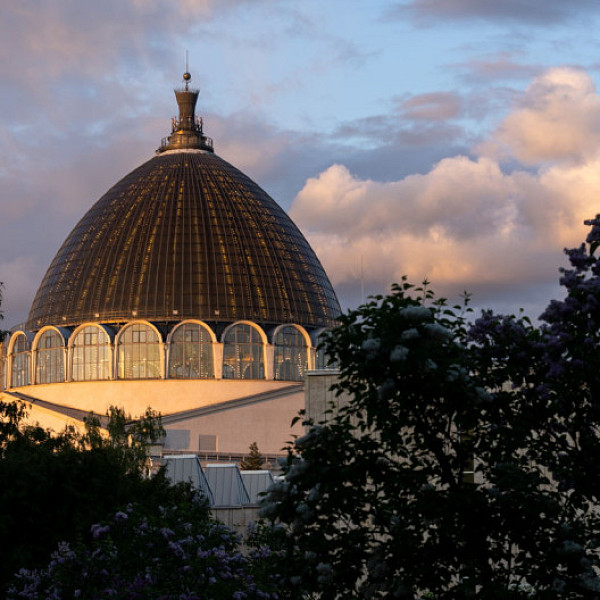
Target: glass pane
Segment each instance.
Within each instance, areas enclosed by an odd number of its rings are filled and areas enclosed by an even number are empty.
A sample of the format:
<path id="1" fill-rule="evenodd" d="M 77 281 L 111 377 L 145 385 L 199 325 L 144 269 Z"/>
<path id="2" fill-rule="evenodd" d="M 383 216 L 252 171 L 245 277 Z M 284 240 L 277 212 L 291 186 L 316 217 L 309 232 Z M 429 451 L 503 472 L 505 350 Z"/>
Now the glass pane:
<path id="1" fill-rule="evenodd" d="M 155 331 L 146 324 L 135 324 L 128 327 L 123 333 L 119 340 L 118 349 L 118 378 L 123 379 L 135 379 L 160 378 L 160 357 L 161 345 Z"/>
<path id="2" fill-rule="evenodd" d="M 178 327 L 173 334 L 171 340 L 169 362 L 169 378 L 214 378 L 212 339 L 209 332 L 202 326 L 196 323 L 187 323 Z"/>
<path id="3" fill-rule="evenodd" d="M 317 338 L 316 343 L 316 351 L 315 368 L 320 370 L 327 369 L 333 369 L 337 366 L 334 362 L 330 362 L 330 360 L 325 351 L 324 343 L 327 339 L 329 332 L 324 330 Z"/>
<path id="4" fill-rule="evenodd" d="M 95 326 L 86 326 L 76 334 L 73 345 L 73 354 L 72 377 L 74 381 L 106 380 L 110 378 L 110 365 L 111 349 L 109 337 L 103 329 Z"/>
<path id="5" fill-rule="evenodd" d="M 299 381 L 303 379 L 307 366 L 307 348 L 304 337 L 297 328 L 290 326 L 286 326 L 281 328 L 277 333 L 274 340 L 275 347 L 274 351 L 275 379 L 286 380 Z"/>
<path id="6" fill-rule="evenodd" d="M 26 385 L 29 385 L 29 345 L 24 334 L 20 334 L 17 339 L 13 347 L 12 367 L 11 378 L 11 387 L 18 387 Z"/>
<path id="7" fill-rule="evenodd" d="M 228 330 L 224 338 L 223 379 L 264 379 L 263 346 L 262 340 L 258 330 L 247 324 L 238 324 Z"/>
<path id="8" fill-rule="evenodd" d="M 52 383 L 64 381 L 64 351 L 62 336 L 57 332 L 53 330 L 48 330 L 40 337 L 36 354 L 36 383 Z"/>

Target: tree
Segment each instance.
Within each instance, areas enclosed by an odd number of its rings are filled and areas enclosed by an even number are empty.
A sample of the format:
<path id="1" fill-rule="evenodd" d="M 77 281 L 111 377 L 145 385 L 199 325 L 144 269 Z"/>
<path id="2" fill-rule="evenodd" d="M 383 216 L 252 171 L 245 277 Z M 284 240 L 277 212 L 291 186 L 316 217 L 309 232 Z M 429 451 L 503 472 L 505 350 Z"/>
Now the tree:
<path id="1" fill-rule="evenodd" d="M 21 567 L 36 568 L 46 563 L 49 555 L 59 542 L 86 539 L 89 535 L 91 525 L 131 503 L 136 503 L 144 507 L 167 505 L 181 501 L 189 492 L 172 486 L 163 472 L 150 479 L 144 476 L 138 454 L 126 446 L 96 439 L 93 426 L 88 431 L 88 435 L 82 436 L 68 429 L 60 433 L 25 424 L 26 408 L 22 402 L 0 403 L 0 546 L 3 550 L 3 559 L 0 563 L 0 595 L 14 573 Z"/>
<path id="2" fill-rule="evenodd" d="M 260 452 L 258 448 L 257 442 L 252 442 L 249 447 L 249 455 L 243 458 L 240 464 L 240 469 L 245 470 L 259 470 L 263 468 L 264 458 Z"/>
<path id="3" fill-rule="evenodd" d="M 31 600 L 44 600 L 48 598 L 75 598 L 128 600 L 133 599 L 202 600 L 276 600 L 277 577 L 263 566 L 269 558 L 269 551 L 263 547 L 243 555 L 239 549 L 239 538 L 223 525 L 213 521 L 208 516 L 204 499 L 195 496 L 176 503 L 146 507 L 130 505 L 91 527 L 91 535 L 85 542 L 61 543 L 47 566 L 36 570 L 21 570 L 7 594 L 8 599 L 27 598 Z M 259 581 L 253 574 L 255 570 L 264 577 Z"/>
<path id="4" fill-rule="evenodd" d="M 594 255 L 600 241 L 600 219 L 596 219 L 586 245 L 568 253 L 573 268 L 563 271 L 561 282 L 567 289 L 567 298 L 551 303 L 539 328 L 521 316 L 498 316 L 487 310 L 471 325 L 468 321 L 468 302 L 451 308 L 426 287 L 416 288 L 403 279 L 386 298 L 380 296 L 343 316 L 327 342 L 327 352 L 339 365 L 338 394 L 350 397 L 346 405 L 333 407 L 326 423 L 305 422 L 308 430 L 289 450 L 284 480 L 272 488 L 263 514 L 288 526 L 287 546 L 282 565 L 288 565 L 288 582 L 296 597 L 341 598 L 566 598 L 597 598 L 600 592 L 600 526 L 598 515 L 600 389 L 600 261 Z M 474 464 L 475 482 L 463 475 Z"/>
<path id="5" fill-rule="evenodd" d="M 121 461 L 126 464 L 126 469 L 131 472 L 144 472 L 148 464 L 148 453 L 151 445 L 162 442 L 166 434 L 161 419 L 160 414 L 148 407 L 143 415 L 135 419 L 125 413 L 124 409 L 116 406 L 110 406 L 106 414 L 105 435 L 101 430 L 101 420 L 93 413 L 84 418 L 86 431 L 81 440 L 84 447 L 92 449 L 100 449 L 111 450 L 119 455 Z"/>
<path id="6" fill-rule="evenodd" d="M 257 537 L 252 549 L 242 554 L 239 536 L 212 519 L 207 502 L 187 484 L 171 485 L 163 469 L 150 478 L 145 475 L 147 445 L 160 439 L 164 433 L 159 417 L 149 409 L 140 419 L 133 421 L 120 409 L 111 407 L 107 416 L 108 437 L 101 434 L 97 417 L 90 415 L 84 436 L 70 430 L 57 434 L 39 427 L 24 425 L 25 407 L 20 403 L 0 404 L 0 544 L 4 553 L 0 569 L 1 597 L 37 599 L 55 598 L 124 599 L 200 600 L 245 599 L 277 600 L 279 578 L 269 564 L 271 552 Z"/>

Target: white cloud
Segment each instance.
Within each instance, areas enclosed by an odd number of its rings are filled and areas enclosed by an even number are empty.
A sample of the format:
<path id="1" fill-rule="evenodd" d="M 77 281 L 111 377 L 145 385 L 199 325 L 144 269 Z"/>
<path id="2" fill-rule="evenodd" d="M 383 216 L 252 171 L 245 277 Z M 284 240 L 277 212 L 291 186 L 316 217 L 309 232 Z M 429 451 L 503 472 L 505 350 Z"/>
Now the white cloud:
<path id="1" fill-rule="evenodd" d="M 562 160 L 584 160 L 597 153 L 600 136 L 600 100 L 593 81 L 584 71 L 565 67 L 551 69 L 535 79 L 526 91 L 518 107 L 505 119 L 489 142 L 480 148 L 481 152 L 495 154 L 506 152 L 526 164 L 537 164 L 543 162 Z"/>
<path id="2" fill-rule="evenodd" d="M 599 135 L 584 135 L 586 128 L 595 128 L 600 101 L 588 77 L 580 71 L 565 68 L 551 70 L 533 82 L 519 107 L 507 117 L 494 137 L 494 143 L 499 137 L 523 162 L 546 161 L 536 172 L 518 165 L 505 173 L 494 156 L 481 155 L 476 158 L 456 156 L 442 160 L 424 175 L 410 175 L 396 181 L 383 183 L 353 176 L 344 165 L 333 165 L 316 177 L 309 179 L 294 201 L 290 213 L 313 245 L 335 285 L 347 285 L 358 280 L 361 261 L 369 288 L 382 291 L 406 273 L 414 282 L 427 278 L 444 293 L 468 290 L 477 295 L 478 289 L 549 282 L 556 278 L 558 265 L 563 263 L 562 249 L 579 244 L 585 235 L 583 220 L 600 212 L 600 172 Z"/>

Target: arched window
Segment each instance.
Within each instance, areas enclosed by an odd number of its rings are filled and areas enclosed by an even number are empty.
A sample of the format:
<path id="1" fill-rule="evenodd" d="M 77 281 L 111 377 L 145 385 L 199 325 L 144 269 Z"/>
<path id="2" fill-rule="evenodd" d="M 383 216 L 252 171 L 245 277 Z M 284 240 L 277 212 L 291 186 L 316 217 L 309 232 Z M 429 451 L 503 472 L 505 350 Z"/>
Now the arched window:
<path id="1" fill-rule="evenodd" d="M 329 363 L 330 360 L 325 351 L 324 343 L 327 339 L 329 334 L 329 330 L 323 330 L 317 336 L 315 344 L 316 348 L 315 369 L 319 370 L 336 368 L 336 365 L 333 363 Z"/>
<path id="2" fill-rule="evenodd" d="M 35 380 L 37 384 L 48 383 L 64 382 L 64 341 L 61 335 L 55 330 L 50 329 L 43 332 L 39 338 L 36 348 L 36 376 Z"/>
<path id="3" fill-rule="evenodd" d="M 286 380 L 299 381 L 303 379 L 307 366 L 307 347 L 305 339 L 301 332 L 296 327 L 290 326 L 284 326 L 279 329 L 274 337 L 274 363 L 275 379 L 282 380 Z"/>
<path id="4" fill-rule="evenodd" d="M 264 379 L 263 342 L 259 332 L 249 324 L 241 323 L 235 325 L 228 329 L 224 336 L 223 373 L 223 379 Z"/>
<path id="5" fill-rule="evenodd" d="M 29 343 L 24 333 L 18 334 L 12 349 L 11 387 L 17 387 L 29 385 L 29 361 L 30 357 L 29 352 Z"/>
<path id="6" fill-rule="evenodd" d="M 5 378 L 6 374 L 6 347 L 4 342 L 0 342 L 0 389 L 3 390 L 6 388 L 6 382 Z"/>
<path id="7" fill-rule="evenodd" d="M 118 379 L 137 379 L 160 378 L 160 352 L 161 346 L 157 333 L 148 325 L 141 323 L 134 323 L 123 330 L 118 341 Z"/>
<path id="8" fill-rule="evenodd" d="M 110 340 L 108 334 L 101 328 L 94 325 L 87 325 L 78 331 L 75 335 L 72 348 L 72 379 L 75 381 L 82 381 L 105 380 L 110 378 L 110 363 L 111 353 Z"/>
<path id="9" fill-rule="evenodd" d="M 212 337 L 207 329 L 199 323 L 183 323 L 173 332 L 170 343 L 169 364 L 169 378 L 179 379 L 210 378 L 214 377 Z"/>

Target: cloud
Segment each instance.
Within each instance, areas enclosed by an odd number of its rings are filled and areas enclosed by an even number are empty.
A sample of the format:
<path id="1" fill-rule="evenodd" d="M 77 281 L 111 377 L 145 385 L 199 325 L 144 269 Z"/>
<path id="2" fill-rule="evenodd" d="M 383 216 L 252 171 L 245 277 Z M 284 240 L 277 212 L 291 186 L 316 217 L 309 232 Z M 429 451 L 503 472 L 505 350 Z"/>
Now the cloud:
<path id="1" fill-rule="evenodd" d="M 174 64 L 183 67 L 183 50 L 186 46 L 186 39 L 217 17 L 221 18 L 236 7 L 250 4 L 252 0 L 108 0 L 102 2 L 84 3 L 74 0 L 24 0 L 4 6 L 0 23 L 0 45 L 8 60 L 0 61 L 0 76 L 9 98 L 3 100 L 4 115 L 10 122 L 31 125 L 37 112 L 41 113 L 60 130 L 68 120 L 76 121 L 76 111 L 87 101 L 88 115 L 96 120 L 113 115 L 121 110 L 130 116 L 142 110 L 139 99 L 150 92 L 148 81 L 156 82 L 156 72 L 173 72 Z M 203 32 L 204 39 L 210 40 L 210 33 Z M 115 99 L 108 106 L 107 98 Z"/>
<path id="2" fill-rule="evenodd" d="M 565 160 L 583 161 L 597 153 L 600 136 L 600 100 L 593 81 L 584 71 L 572 68 L 563 67 L 551 69 L 535 79 L 526 91 L 517 108 L 507 116 L 488 143 L 481 146 L 479 151 L 494 154 L 506 153 L 527 164 L 533 165 L 550 161 Z"/>
<path id="3" fill-rule="evenodd" d="M 29 298 L 19 310 L 25 313 L 47 265 L 75 222 L 116 181 L 151 156 L 176 109 L 170 89 L 179 77 L 184 51 L 191 39 L 201 64 L 192 55 L 191 70 L 203 89 L 200 104 L 207 134 L 215 138 L 216 152 L 252 177 L 286 208 L 302 188 L 294 205 L 299 214 L 310 209 L 309 192 L 319 194 L 332 208 L 316 207 L 323 218 L 323 257 L 334 257 L 326 241 L 340 244 L 339 265 L 349 238 L 335 229 L 336 191 L 344 191 L 347 212 L 340 219 L 367 253 L 387 247 L 393 269 L 383 263 L 369 271 L 375 285 L 388 284 L 401 270 L 392 248 L 397 235 L 414 236 L 414 246 L 432 239 L 447 240 L 447 245 L 477 242 L 491 236 L 483 207 L 494 213 L 493 224 L 503 221 L 502 194 L 516 194 L 526 182 L 538 191 L 536 165 L 552 166 L 552 160 L 575 161 L 580 166 L 593 159 L 593 145 L 583 152 L 574 134 L 574 147 L 559 153 L 534 144 L 535 127 L 520 129 L 507 119 L 475 154 L 468 155 L 482 126 L 498 108 L 513 100 L 514 90 L 488 85 L 498 73 L 505 79 L 521 77 L 534 68 L 519 64 L 520 54 L 483 56 L 479 62 L 461 63 L 487 84 L 460 90 L 428 88 L 429 93 L 386 97 L 406 88 L 406 80 L 387 65 L 384 76 L 375 68 L 389 57 L 384 29 L 373 30 L 373 9 L 337 15 L 337 7 L 273 9 L 272 3 L 258 0 L 116 0 L 84 5 L 76 0 L 25 0 L 8 5 L 0 22 L 0 44 L 7 59 L 1 63 L 3 126 L 0 130 L 0 207 L 3 217 L 0 256 L 12 279 L 19 264 L 32 275 L 15 285 L 0 271 L 8 286 L 5 307 L 11 311 L 10 323 L 23 318 L 10 296 L 30 284 Z M 348 288 L 353 263 L 331 274 L 342 290 Z M 347 111 L 328 106 L 370 86 L 373 81 L 373 94 L 352 96 Z M 460 199 L 443 193 L 446 182 L 459 191 L 465 186 L 464 177 L 473 183 Z M 526 167 L 506 174 L 506 158 L 523 162 Z M 432 217 L 448 207 L 455 213 L 437 221 Z M 521 219 L 539 216 L 532 207 L 521 212 Z M 525 97 L 509 117 L 529 107 Z M 468 207 L 478 207 L 480 220 L 472 219 Z M 365 214 L 361 203 L 372 204 L 372 214 Z M 320 223 L 315 223 L 311 235 L 318 239 Z M 422 199 L 419 206 L 410 205 L 413 195 Z M 457 71 L 452 65 L 445 72 L 451 78 Z M 413 7 L 426 5 L 417 0 L 404 5 Z M 485 9 L 470 5 L 462 13 Z M 338 95 L 342 83 L 355 82 Z M 576 1 L 560 10 L 583 6 Z M 424 90 L 425 78 L 415 89 Z M 464 48 L 452 57 L 465 56 Z M 376 88 L 384 80 L 383 92 Z"/>
<path id="4" fill-rule="evenodd" d="M 518 22 L 530 25 L 545 25 L 566 21 L 597 8 L 594 0 L 572 0 L 568 2 L 561 0 L 546 0 L 541 4 L 527 0 L 411 0 L 407 2 L 397 3 L 390 12 L 400 17 L 410 14 L 418 20 L 427 21 L 437 19 L 472 20 L 487 20 L 495 22 L 501 21 Z"/>
<path id="5" fill-rule="evenodd" d="M 0 324 L 0 329 L 16 326 L 20 322 L 24 321 L 32 301 L 31 290 L 36 288 L 43 274 L 33 258 L 29 257 L 19 257 L 12 260 L 0 260 L 0 271 L 4 285 L 2 292 L 2 313 L 7 316 L 7 320 Z M 16 323 L 10 316 L 18 315 L 21 319 Z"/>
<path id="6" fill-rule="evenodd" d="M 465 72 L 463 79 L 471 83 L 476 83 L 481 84 L 483 80 L 488 81 L 517 80 L 530 79 L 540 74 L 543 69 L 540 65 L 523 63 L 515 59 L 515 54 L 510 52 L 500 52 L 493 55 L 472 59 L 467 62 L 457 64 L 452 66 L 459 68 Z"/>
<path id="7" fill-rule="evenodd" d="M 459 155 L 443 159 L 423 175 L 409 175 L 395 181 L 381 182 L 354 176 L 345 165 L 335 164 L 307 181 L 293 202 L 290 214 L 310 240 L 337 288 L 356 287 L 361 278 L 370 291 L 382 292 L 406 273 L 416 282 L 426 278 L 445 294 L 470 290 L 484 300 L 503 287 L 512 290 L 530 288 L 532 284 L 546 286 L 556 279 L 558 265 L 563 263 L 562 248 L 578 245 L 585 235 L 583 220 L 596 214 L 600 208 L 600 138 L 595 132 L 599 99 L 588 76 L 574 69 L 553 69 L 534 81 L 519 104 L 495 133 L 525 164 L 515 164 L 506 172 L 493 154 L 482 152 L 473 157 Z M 544 160 L 544 165 L 531 171 L 530 162 Z M 521 301 L 516 297 L 514 310 Z"/>
<path id="8" fill-rule="evenodd" d="M 461 99 L 457 94 L 448 92 L 435 92 L 412 96 L 412 97 L 400 101 L 400 109 L 403 113 L 404 117 L 408 119 L 434 121 L 443 121 L 455 118 L 459 116 L 461 111 Z"/>

